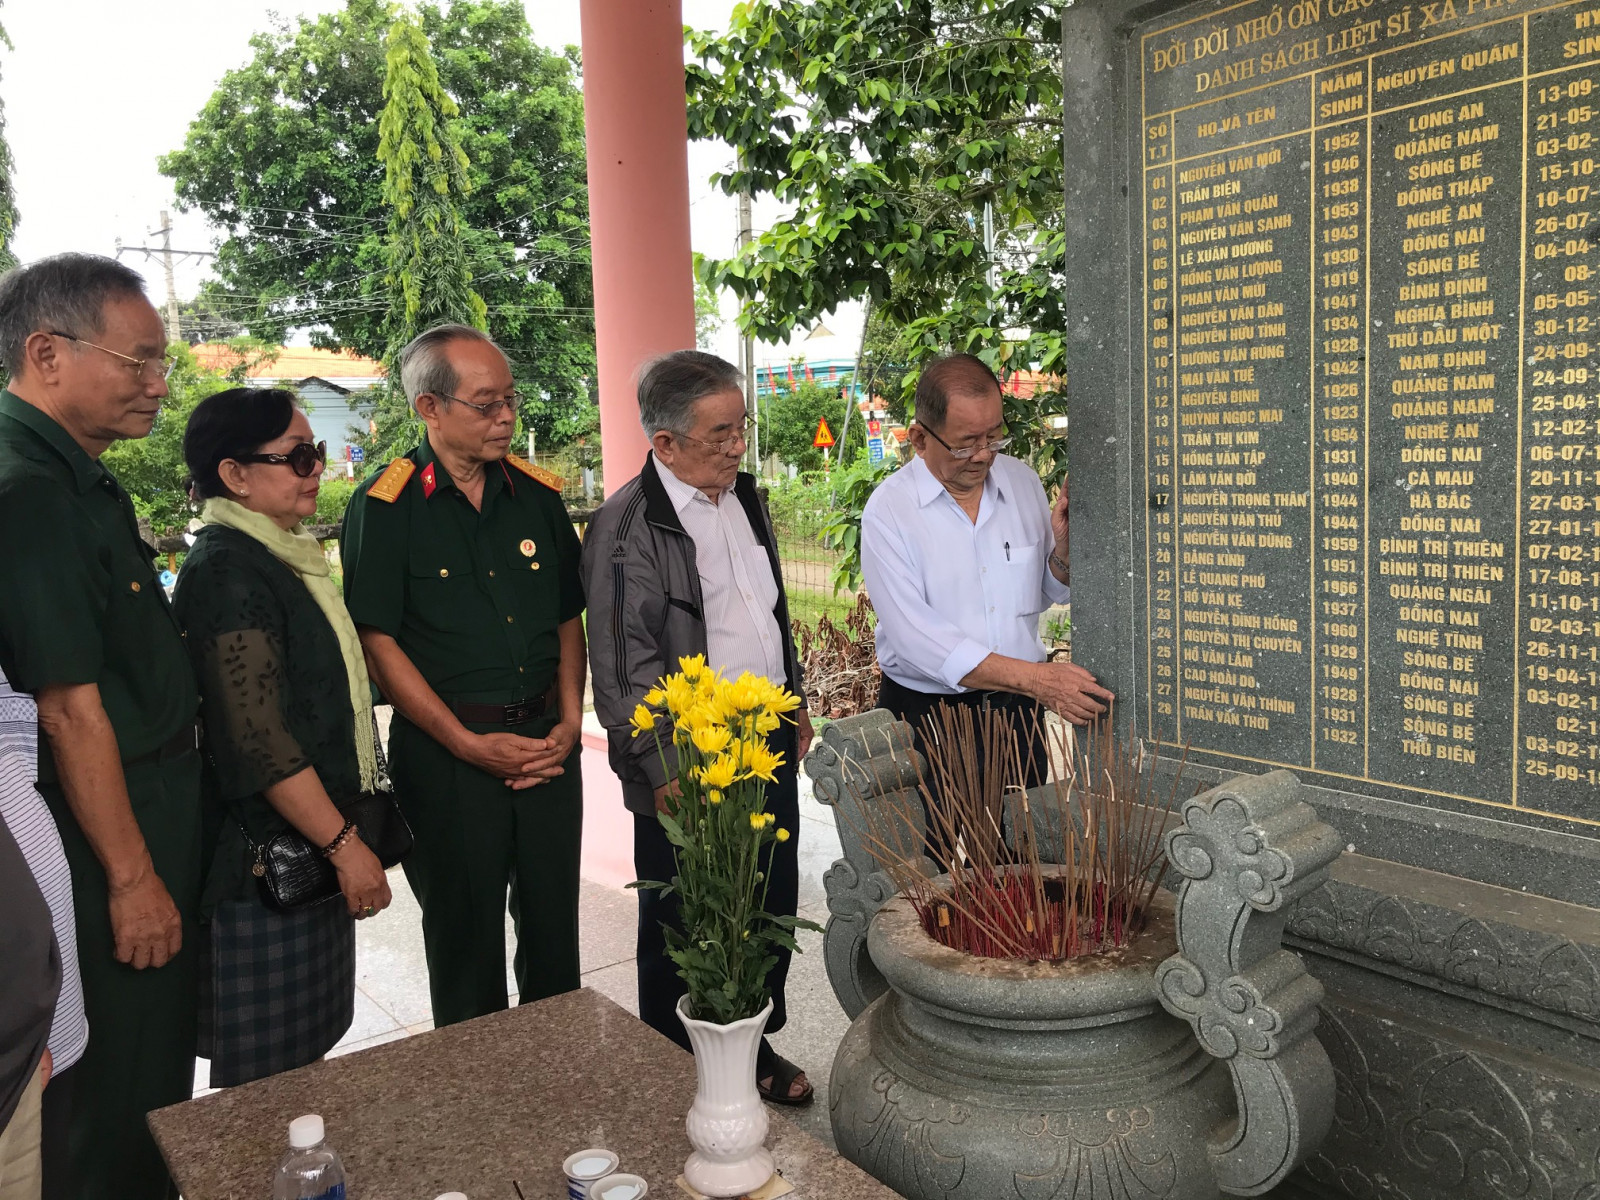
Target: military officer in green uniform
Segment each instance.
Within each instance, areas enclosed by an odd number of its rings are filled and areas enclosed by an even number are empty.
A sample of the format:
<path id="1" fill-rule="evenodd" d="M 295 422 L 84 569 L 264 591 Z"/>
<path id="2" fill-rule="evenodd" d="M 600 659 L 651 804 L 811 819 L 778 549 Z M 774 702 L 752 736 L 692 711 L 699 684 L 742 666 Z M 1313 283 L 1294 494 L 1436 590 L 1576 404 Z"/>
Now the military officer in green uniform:
<path id="1" fill-rule="evenodd" d="M 13 270 L 0 281 L 0 351 L 9 379 L 0 399 L 0 558 L 6 574 L 0 593 L 0 667 L 15 686 L 36 696 L 42 737 L 39 787 L 56 820 L 71 868 L 80 966 L 91 1040 L 75 1074 L 68 1147 L 80 1180 L 74 1200 L 143 1200 L 176 1194 L 144 1120 L 147 1111 L 190 1098 L 196 1037 L 196 920 L 202 866 L 201 765 L 196 749 L 197 690 L 178 626 L 151 565 L 155 550 L 141 540 L 130 498 L 97 460 L 114 441 L 148 435 L 166 392 L 166 333 L 138 274 L 110 259 L 64 254 Z"/>
<path id="2" fill-rule="evenodd" d="M 420 904 L 435 1024 L 441 1026 L 505 1008 L 507 1003 L 504 924 L 508 895 L 518 938 L 514 964 L 520 1003 L 579 987 L 577 904 L 582 813 L 579 743 L 585 664 L 578 540 L 560 496 L 560 478 L 509 453 L 518 400 L 507 358 L 487 336 L 467 326 L 442 326 L 418 336 L 398 356 L 401 385 L 427 432 L 413 452 L 386 465 L 359 488 L 346 513 L 340 544 L 347 606 L 360 631 L 372 678 L 393 708 L 389 761 L 397 798 L 417 841 L 403 868 Z"/>

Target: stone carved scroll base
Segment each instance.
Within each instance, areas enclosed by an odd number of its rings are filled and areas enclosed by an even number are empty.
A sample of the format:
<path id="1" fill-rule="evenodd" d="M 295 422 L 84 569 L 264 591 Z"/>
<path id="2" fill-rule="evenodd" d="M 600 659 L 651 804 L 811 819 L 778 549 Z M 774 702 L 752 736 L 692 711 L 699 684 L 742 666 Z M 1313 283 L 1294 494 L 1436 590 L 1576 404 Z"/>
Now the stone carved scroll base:
<path id="1" fill-rule="evenodd" d="M 824 936 L 824 955 L 830 983 L 846 1014 L 853 1019 L 888 988 L 867 952 L 867 930 L 872 917 L 896 890 L 867 850 L 861 831 L 871 828 L 868 809 L 916 789 L 916 766 L 909 725 L 895 720 L 886 710 L 879 709 L 829 724 L 805 759 L 806 774 L 813 782 L 818 800 L 835 808 L 843 856 L 823 877 L 830 916 Z M 912 806 L 918 817 L 915 838 L 923 835 L 920 804 Z"/>
<path id="2" fill-rule="evenodd" d="M 1280 948 L 1288 904 L 1322 886 L 1329 866 L 1340 854 L 1339 835 L 1299 798 L 1299 782 L 1286 771 L 1255 777 L 1239 777 L 1182 805 L 1182 825 L 1167 834 L 1168 859 L 1183 879 L 1177 910 L 1178 952 L 1158 967 L 1156 978 L 1161 1002 L 1169 1012 L 1188 1021 L 1202 1047 L 1231 1068 L 1238 1118 L 1212 1133 L 1211 1168 L 1221 1192 L 1237 1195 L 1260 1195 L 1279 1183 L 1316 1149 L 1332 1124 L 1335 1094 L 1332 1064 L 1313 1031 L 1323 991 L 1295 953 Z"/>

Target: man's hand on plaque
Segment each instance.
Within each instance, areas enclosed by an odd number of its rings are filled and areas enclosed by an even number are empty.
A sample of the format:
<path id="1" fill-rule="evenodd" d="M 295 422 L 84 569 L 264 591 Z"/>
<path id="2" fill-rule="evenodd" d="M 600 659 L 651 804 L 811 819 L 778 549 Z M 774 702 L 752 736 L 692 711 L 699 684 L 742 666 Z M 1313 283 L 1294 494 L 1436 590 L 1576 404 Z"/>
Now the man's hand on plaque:
<path id="1" fill-rule="evenodd" d="M 1116 699 L 1111 692 L 1098 684 L 1094 676 L 1081 666 L 1068 662 L 1037 663 L 1035 682 L 1030 694 L 1035 699 L 1073 724 L 1086 725 L 1106 712 L 1107 706 Z"/>

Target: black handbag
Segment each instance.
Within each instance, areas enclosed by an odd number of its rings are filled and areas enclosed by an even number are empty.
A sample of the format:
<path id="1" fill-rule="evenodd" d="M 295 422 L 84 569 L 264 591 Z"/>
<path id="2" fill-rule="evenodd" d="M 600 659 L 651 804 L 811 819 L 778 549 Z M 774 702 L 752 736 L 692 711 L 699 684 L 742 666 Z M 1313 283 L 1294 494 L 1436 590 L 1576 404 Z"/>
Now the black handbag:
<path id="1" fill-rule="evenodd" d="M 299 832 L 290 828 L 265 843 L 256 843 L 244 829 L 254 860 L 251 868 L 267 906 L 280 911 L 294 911 L 325 902 L 342 893 L 332 861 Z M 411 850 L 415 839 L 391 792 L 384 753 L 374 723 L 374 738 L 378 767 L 378 789 L 335 804 L 342 817 L 357 826 L 357 836 L 372 851 L 386 870 L 398 864 Z"/>
<path id="2" fill-rule="evenodd" d="M 252 868 L 267 906 L 280 911 L 291 911 L 313 906 L 338 896 L 341 892 L 333 863 L 299 832 L 290 828 L 265 843 L 251 843 L 255 859 Z M 380 791 L 360 795 L 337 806 L 340 815 L 358 827 L 357 837 L 372 850 L 385 870 L 399 863 L 414 845 L 413 833 L 390 792 Z"/>

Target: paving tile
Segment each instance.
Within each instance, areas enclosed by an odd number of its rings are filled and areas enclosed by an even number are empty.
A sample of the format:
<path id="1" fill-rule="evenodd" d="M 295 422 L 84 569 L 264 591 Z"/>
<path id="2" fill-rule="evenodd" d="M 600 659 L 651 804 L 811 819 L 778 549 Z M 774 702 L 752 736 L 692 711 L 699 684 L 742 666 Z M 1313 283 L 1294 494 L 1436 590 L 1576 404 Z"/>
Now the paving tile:
<path id="1" fill-rule="evenodd" d="M 593 988 L 636 1016 L 638 1012 L 637 993 L 637 972 L 634 960 L 630 960 L 584 974 L 581 980 L 583 986 Z"/>
<path id="2" fill-rule="evenodd" d="M 780 1107 L 779 1112 L 833 1149 L 835 1145 L 828 1114 L 828 1084 L 834 1055 L 849 1023 L 828 982 L 822 950 L 822 935 L 803 931 L 798 939 L 803 951 L 792 962 L 786 988 L 787 1021 L 785 1027 L 770 1038 L 778 1053 L 803 1068 L 817 1095 L 807 1108 Z"/>
<path id="3" fill-rule="evenodd" d="M 432 1013 L 422 935 L 420 911 L 400 869 L 387 872 L 393 898 L 390 906 L 376 917 L 357 923 L 356 985 L 400 1027 L 431 1019 Z"/>
<path id="4" fill-rule="evenodd" d="M 803 823 L 799 840 L 799 861 L 800 879 L 799 902 L 801 908 L 813 908 L 825 905 L 826 899 L 822 877 L 842 855 L 836 830 L 830 826 L 808 821 Z"/>
<path id="5" fill-rule="evenodd" d="M 585 973 L 622 962 L 632 962 L 635 956 L 637 928 L 638 898 L 634 891 L 609 887 L 583 879 L 580 883 L 580 970 Z"/>
<path id="6" fill-rule="evenodd" d="M 401 1023 L 369 996 L 358 986 L 355 994 L 354 1017 L 350 1027 L 341 1039 L 341 1043 L 363 1041 L 374 1036 L 401 1028 Z"/>

